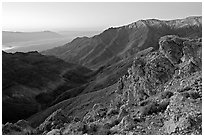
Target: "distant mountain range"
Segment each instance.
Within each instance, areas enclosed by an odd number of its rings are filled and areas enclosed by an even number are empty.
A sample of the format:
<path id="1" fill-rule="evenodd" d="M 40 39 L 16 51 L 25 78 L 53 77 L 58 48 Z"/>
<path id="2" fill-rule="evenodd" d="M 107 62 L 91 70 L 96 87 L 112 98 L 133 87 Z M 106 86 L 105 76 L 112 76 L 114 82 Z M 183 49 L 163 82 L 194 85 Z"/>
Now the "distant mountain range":
<path id="1" fill-rule="evenodd" d="M 2 34 L 2 49 L 7 52 L 13 52 L 11 53 L 18 52 L 22 52 L 37 51 L 41 51 L 49 49 L 63 45 L 71 41 L 75 38 L 81 36 L 94 36 L 95 34 L 99 34 L 99 31 L 65 31 L 53 32 L 49 31 L 35 32 L 19 32 L 3 31 Z"/>
<path id="2" fill-rule="evenodd" d="M 158 41 L 160 37 L 173 34 L 182 37 L 202 37 L 202 17 L 188 17 L 184 19 L 179 19 L 166 21 L 153 19 L 144 20 L 140 20 L 134 23 L 127 25 L 115 28 L 110 28 L 101 33 L 90 38 L 86 37 L 80 37 L 73 40 L 73 41 L 62 46 L 41 52 L 42 54 L 47 55 L 53 55 L 64 60 L 68 62 L 73 62 L 81 64 L 86 66 L 90 68 L 98 68 L 108 63 L 113 64 L 116 60 L 118 61 L 122 59 L 127 58 L 140 51 L 153 46 L 154 50 L 158 49 Z"/>
<path id="3" fill-rule="evenodd" d="M 2 34 L 2 43 L 3 45 L 7 43 L 16 42 L 20 42 L 31 41 L 38 40 L 47 39 L 54 38 L 58 38 L 63 37 L 59 34 L 54 32 L 49 31 L 35 32 L 17 32 L 7 31 L 3 31 Z"/>

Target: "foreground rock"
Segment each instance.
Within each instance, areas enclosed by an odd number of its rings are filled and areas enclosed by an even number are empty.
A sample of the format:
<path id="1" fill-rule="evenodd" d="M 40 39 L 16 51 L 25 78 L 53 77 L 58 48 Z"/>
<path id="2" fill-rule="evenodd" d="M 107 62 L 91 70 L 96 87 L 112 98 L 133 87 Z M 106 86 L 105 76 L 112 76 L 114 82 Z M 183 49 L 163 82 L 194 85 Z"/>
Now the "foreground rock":
<path id="1" fill-rule="evenodd" d="M 2 127 L 2 133 L 5 135 L 12 135 L 16 134 L 15 135 L 17 134 L 22 135 L 26 135 L 33 134 L 34 129 L 33 129 L 27 121 L 23 120 L 19 120 L 17 123 L 13 124 L 8 122 L 4 125 Z"/>

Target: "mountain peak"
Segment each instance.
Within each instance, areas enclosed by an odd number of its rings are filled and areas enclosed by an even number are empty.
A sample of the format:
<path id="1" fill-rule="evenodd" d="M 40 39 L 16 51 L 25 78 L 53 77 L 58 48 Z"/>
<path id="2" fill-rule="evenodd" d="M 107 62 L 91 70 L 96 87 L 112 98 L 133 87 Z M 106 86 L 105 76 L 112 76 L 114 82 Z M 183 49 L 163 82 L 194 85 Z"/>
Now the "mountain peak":
<path id="1" fill-rule="evenodd" d="M 159 38 L 165 35 L 169 34 L 173 34 L 178 35 L 184 37 L 194 37 L 196 36 L 201 37 L 202 35 L 201 29 L 202 22 L 199 20 L 203 17 L 197 16 L 195 17 L 190 17 L 182 19 L 168 20 L 149 19 L 145 20 L 140 20 L 136 22 L 124 26 L 118 27 L 112 27 L 106 30 L 100 34 L 89 38 L 84 38 L 76 39 L 71 42 L 65 46 L 44 51 L 41 53 L 48 55 L 54 55 L 66 61 L 73 62 L 77 62 L 81 64 L 94 69 L 100 67 L 110 61 L 122 58 L 127 58 L 133 55 L 139 51 L 147 48 L 151 46 L 155 49 L 159 49 L 158 42 Z M 75 45 L 77 42 L 77 46 Z"/>

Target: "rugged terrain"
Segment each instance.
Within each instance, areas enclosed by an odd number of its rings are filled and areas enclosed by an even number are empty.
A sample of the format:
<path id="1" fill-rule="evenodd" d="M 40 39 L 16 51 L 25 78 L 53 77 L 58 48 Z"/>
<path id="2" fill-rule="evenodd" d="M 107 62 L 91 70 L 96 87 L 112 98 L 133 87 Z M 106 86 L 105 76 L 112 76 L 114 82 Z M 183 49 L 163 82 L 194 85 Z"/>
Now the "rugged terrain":
<path id="1" fill-rule="evenodd" d="M 39 112 L 24 120 L 20 120 L 13 124 L 8 122 L 3 125 L 3 134 L 31 134 L 56 135 L 77 134 L 84 135 L 88 134 L 109 135 L 121 134 L 130 135 L 134 135 L 143 134 L 147 135 L 176 134 L 202 134 L 202 42 L 202 26 L 201 17 L 188 17 L 190 18 L 170 21 L 148 20 L 142 20 L 127 26 L 116 28 L 111 28 L 100 34 L 91 38 L 78 38 L 67 44 L 62 47 L 43 52 L 43 54 L 51 54 L 67 61 L 80 63 L 93 70 L 92 71 L 82 66 L 78 66 L 68 70 L 64 69 L 58 75 L 62 76 L 65 81 L 69 79 L 69 82 L 57 87 L 49 92 L 39 94 L 35 100 L 44 104 L 44 108 Z M 88 39 L 91 41 L 97 37 L 101 39 L 101 36 L 106 37 L 106 43 L 100 49 L 95 52 L 95 47 L 101 47 L 95 44 L 88 53 L 84 48 L 89 47 L 83 39 Z M 129 29 L 132 28 L 131 35 L 133 39 L 130 39 L 130 35 L 121 33 L 121 37 L 117 34 L 109 32 L 123 30 L 125 32 L 123 28 Z M 146 33 L 140 30 L 142 25 L 137 26 L 142 22 L 148 25 L 148 38 L 145 38 Z M 106 52 L 109 48 L 117 54 L 107 56 L 111 59 L 104 58 Z M 129 41 L 129 51 L 123 50 L 128 46 L 124 42 L 127 36 Z M 133 40 L 140 37 L 145 40 L 141 44 L 135 44 L 141 41 Z M 66 88 L 70 81 L 74 87 Z M 82 58 L 94 54 L 91 59 Z M 35 53 L 46 58 L 50 58 L 50 56 L 45 56 Z M 97 58 L 96 64 L 91 62 Z M 121 51 L 119 47 L 125 48 Z M 116 43 L 120 46 L 115 45 L 111 43 Z M 131 45 L 131 41 L 136 43 Z M 137 50 L 133 50 L 134 45 Z M 66 52 L 66 57 L 62 52 Z M 64 65 L 64 61 L 60 60 Z"/>
<path id="2" fill-rule="evenodd" d="M 100 34 L 92 37 L 82 37 L 74 39 L 72 42 L 68 43 L 63 46 L 54 48 L 43 52 L 42 53 L 46 55 L 53 55 L 62 59 L 69 62 L 79 63 L 87 67 L 95 69 L 100 67 L 108 63 L 113 64 L 123 59 L 128 58 L 136 53 L 149 47 L 153 47 L 155 50 L 158 49 L 158 41 L 160 37 L 167 35 L 177 35 L 181 37 L 193 37 L 191 38 L 201 37 L 202 33 L 202 17 L 187 17 L 189 18 L 166 21 L 158 20 L 154 19 L 144 20 L 140 20 L 131 24 L 115 28 L 110 28 L 106 30 Z"/>

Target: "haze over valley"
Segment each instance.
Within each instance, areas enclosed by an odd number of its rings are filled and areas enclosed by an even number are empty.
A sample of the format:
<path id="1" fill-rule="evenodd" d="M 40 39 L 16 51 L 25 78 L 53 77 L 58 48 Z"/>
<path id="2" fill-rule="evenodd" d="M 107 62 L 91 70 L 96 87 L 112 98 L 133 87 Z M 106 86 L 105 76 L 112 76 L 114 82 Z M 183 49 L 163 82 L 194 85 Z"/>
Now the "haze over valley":
<path id="1" fill-rule="evenodd" d="M 67 31 L 53 32 L 49 31 L 35 32 L 17 32 L 3 31 L 2 34 L 2 48 L 4 51 L 11 52 L 21 52 L 36 51 L 40 51 L 38 52 L 45 50 L 60 46 L 61 46 L 71 41 L 75 38 L 78 37 L 89 36 L 89 37 L 94 35 L 95 34 L 100 33 L 97 31 Z"/>

